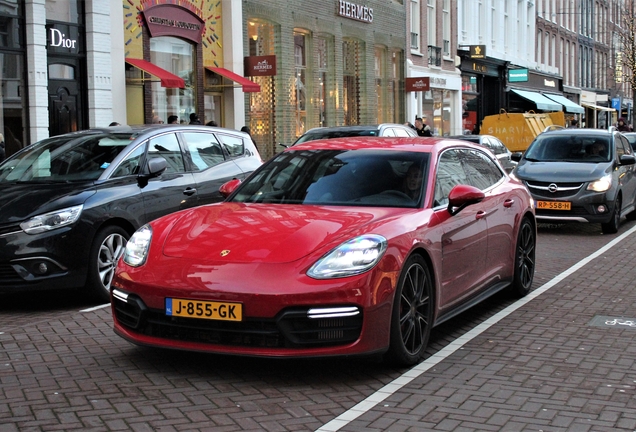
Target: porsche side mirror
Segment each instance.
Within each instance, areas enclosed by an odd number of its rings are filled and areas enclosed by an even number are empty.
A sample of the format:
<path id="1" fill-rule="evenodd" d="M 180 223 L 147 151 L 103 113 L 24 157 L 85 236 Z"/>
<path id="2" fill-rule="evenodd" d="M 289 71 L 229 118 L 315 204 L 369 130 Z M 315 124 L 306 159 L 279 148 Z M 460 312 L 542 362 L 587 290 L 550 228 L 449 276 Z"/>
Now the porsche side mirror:
<path id="1" fill-rule="evenodd" d="M 220 187 L 219 191 L 224 198 L 226 198 L 241 184 L 241 180 L 239 179 L 234 179 L 225 183 Z"/>
<path id="2" fill-rule="evenodd" d="M 448 210 L 451 215 L 455 215 L 464 208 L 469 205 L 477 203 L 481 201 L 485 198 L 485 194 L 480 190 L 473 186 L 465 185 L 456 185 L 450 191 L 448 199 L 449 199 Z"/>

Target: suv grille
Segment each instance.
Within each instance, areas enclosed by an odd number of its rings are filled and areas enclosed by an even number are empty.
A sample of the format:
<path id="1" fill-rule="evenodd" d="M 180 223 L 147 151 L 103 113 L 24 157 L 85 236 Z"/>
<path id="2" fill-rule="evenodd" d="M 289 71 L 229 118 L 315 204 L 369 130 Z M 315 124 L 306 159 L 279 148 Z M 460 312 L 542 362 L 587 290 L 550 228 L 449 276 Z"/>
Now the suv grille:
<path id="1" fill-rule="evenodd" d="M 539 197 L 553 198 L 564 198 L 576 195 L 585 184 L 580 182 L 569 183 L 545 182 L 525 181 L 526 185 L 532 194 Z M 556 185 L 557 191 L 552 193 L 549 189 L 550 185 Z"/>

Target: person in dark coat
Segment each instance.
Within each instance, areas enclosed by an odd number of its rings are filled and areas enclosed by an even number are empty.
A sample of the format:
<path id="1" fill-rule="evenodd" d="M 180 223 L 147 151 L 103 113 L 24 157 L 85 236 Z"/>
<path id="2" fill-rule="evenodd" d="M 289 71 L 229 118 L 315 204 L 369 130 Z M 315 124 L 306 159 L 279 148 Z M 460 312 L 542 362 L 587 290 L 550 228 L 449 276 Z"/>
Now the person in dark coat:
<path id="1" fill-rule="evenodd" d="M 628 132 L 630 131 L 629 127 L 626 123 L 624 118 L 622 117 L 620 118 L 619 119 L 617 125 L 617 130 L 623 132 Z"/>
<path id="2" fill-rule="evenodd" d="M 430 127 L 427 125 L 425 125 L 421 117 L 416 117 L 415 122 L 415 129 L 418 135 L 418 136 L 431 137 L 432 133 Z"/>
<path id="3" fill-rule="evenodd" d="M 190 117 L 190 123 L 188 124 L 200 125 L 202 124 L 197 114 L 195 113 L 191 113 L 189 119 Z"/>

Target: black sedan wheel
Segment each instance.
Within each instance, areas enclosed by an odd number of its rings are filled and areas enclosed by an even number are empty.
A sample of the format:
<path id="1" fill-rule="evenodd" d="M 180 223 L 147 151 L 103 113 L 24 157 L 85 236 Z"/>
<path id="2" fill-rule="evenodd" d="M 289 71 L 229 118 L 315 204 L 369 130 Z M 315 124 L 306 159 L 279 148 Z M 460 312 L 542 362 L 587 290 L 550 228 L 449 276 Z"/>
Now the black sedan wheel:
<path id="1" fill-rule="evenodd" d="M 123 255 L 129 235 L 125 230 L 117 226 L 110 226 L 99 231 L 94 240 L 90 255 L 88 280 L 87 285 L 91 295 L 97 300 L 106 302 L 110 302 L 110 287 L 118 260 Z"/>
<path id="2" fill-rule="evenodd" d="M 390 343 L 387 359 L 392 362 L 401 365 L 412 365 L 418 363 L 423 356 L 428 343 L 432 324 L 433 310 L 433 283 L 428 265 L 420 255 L 413 255 L 406 262 L 399 280 L 394 301 L 391 324 Z"/>
<path id="3" fill-rule="evenodd" d="M 521 223 L 519 230 L 515 254 L 515 266 L 513 282 L 510 288 L 511 293 L 517 297 L 522 297 L 528 294 L 532 285 L 535 269 L 536 234 L 534 225 L 525 217 Z"/>

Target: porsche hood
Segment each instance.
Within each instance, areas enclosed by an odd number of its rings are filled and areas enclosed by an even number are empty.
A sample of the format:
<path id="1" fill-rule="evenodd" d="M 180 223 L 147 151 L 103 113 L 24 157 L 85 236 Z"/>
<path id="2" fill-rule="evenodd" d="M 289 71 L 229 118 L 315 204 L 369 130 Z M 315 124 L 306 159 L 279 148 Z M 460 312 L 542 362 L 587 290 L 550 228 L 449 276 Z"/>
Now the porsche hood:
<path id="1" fill-rule="evenodd" d="M 344 241 L 361 233 L 360 227 L 369 227 L 373 222 L 390 216 L 397 209 L 375 208 L 344 208 L 339 211 L 322 207 L 267 205 L 255 205 L 232 203 L 223 203 L 216 205 L 204 206 L 183 212 L 183 216 L 175 223 L 163 246 L 163 253 L 170 257 L 207 261 L 240 263 L 245 262 L 282 263 L 297 260 L 322 247 L 331 245 L 338 240 Z"/>

